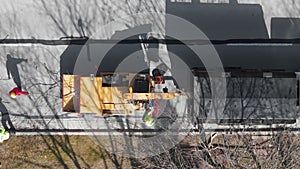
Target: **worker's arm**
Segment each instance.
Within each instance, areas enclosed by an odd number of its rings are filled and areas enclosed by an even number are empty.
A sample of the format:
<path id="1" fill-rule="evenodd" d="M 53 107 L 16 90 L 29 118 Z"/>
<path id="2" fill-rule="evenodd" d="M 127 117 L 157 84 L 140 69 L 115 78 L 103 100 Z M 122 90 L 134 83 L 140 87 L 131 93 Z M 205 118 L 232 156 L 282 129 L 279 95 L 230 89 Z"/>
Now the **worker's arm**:
<path id="1" fill-rule="evenodd" d="M 7 70 L 8 79 L 10 79 L 10 71 L 8 67 L 9 66 L 6 66 Z"/>
<path id="2" fill-rule="evenodd" d="M 27 62 L 27 59 L 17 58 L 13 58 L 14 60 L 14 64 L 16 64 L 20 63 L 24 61 Z"/>

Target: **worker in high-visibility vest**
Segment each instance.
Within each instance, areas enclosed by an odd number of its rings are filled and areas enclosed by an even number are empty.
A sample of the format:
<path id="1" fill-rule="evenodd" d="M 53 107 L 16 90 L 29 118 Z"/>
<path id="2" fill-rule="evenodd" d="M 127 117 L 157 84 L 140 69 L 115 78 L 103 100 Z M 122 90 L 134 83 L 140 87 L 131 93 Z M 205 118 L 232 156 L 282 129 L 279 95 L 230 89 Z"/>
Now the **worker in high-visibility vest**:
<path id="1" fill-rule="evenodd" d="M 143 120 L 144 121 L 146 125 L 150 126 L 154 126 L 155 122 L 159 115 L 158 113 L 161 108 L 161 107 L 160 103 L 156 100 L 151 100 L 148 106 L 149 106 L 148 112 L 147 110 L 144 115 Z"/>
<path id="2" fill-rule="evenodd" d="M 9 94 L 12 98 L 16 98 L 18 96 L 22 94 L 24 95 L 28 95 L 29 93 L 27 91 L 23 91 L 17 87 L 13 88 L 9 93 Z"/>
<path id="3" fill-rule="evenodd" d="M 8 131 L 7 132 L 4 128 L 0 128 L 0 143 L 3 143 L 3 141 L 8 140 L 10 135 Z"/>

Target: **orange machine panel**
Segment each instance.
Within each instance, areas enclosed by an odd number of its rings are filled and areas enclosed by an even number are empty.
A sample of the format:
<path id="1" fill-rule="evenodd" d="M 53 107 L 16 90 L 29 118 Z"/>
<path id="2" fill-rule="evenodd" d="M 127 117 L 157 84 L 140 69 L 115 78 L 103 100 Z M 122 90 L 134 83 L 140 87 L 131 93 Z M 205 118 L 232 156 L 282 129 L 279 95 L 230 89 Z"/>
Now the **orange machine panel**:
<path id="1" fill-rule="evenodd" d="M 122 90 L 124 91 L 126 87 L 103 87 L 102 84 L 102 77 L 94 77 L 92 81 L 90 77 L 81 77 L 80 80 L 80 109 L 81 113 L 96 113 L 101 116 L 106 115 L 128 115 L 134 113 L 134 106 L 130 104 L 128 104 L 126 99 L 123 96 Z"/>

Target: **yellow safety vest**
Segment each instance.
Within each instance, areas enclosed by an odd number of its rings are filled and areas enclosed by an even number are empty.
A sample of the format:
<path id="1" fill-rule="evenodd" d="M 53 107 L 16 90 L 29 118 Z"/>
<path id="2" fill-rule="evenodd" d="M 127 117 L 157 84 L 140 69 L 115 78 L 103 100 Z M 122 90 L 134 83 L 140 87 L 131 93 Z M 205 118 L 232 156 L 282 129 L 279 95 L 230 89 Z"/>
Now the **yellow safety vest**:
<path id="1" fill-rule="evenodd" d="M 0 128 L 0 143 L 1 143 L 6 140 L 9 139 L 9 132 L 7 131 L 4 130 L 6 129 Z"/>

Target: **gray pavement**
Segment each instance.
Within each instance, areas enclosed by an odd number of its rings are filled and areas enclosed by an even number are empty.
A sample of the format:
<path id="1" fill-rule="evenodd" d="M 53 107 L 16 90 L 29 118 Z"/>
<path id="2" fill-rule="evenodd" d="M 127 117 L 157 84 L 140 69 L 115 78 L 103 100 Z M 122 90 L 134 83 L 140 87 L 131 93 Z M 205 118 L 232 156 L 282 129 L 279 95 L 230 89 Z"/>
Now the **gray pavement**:
<path id="1" fill-rule="evenodd" d="M 100 117 L 80 117 L 62 112 L 60 93 L 60 56 L 68 46 L 34 45 L 30 45 L 18 44 L 14 45 L 0 44 L 0 79 L 0 95 L 2 102 L 9 112 L 11 121 L 16 129 L 100 129 L 106 128 L 104 120 Z M 100 4 L 93 4 L 98 1 L 77 1 L 80 7 L 72 6 L 75 13 L 65 10 L 65 1 L 55 5 L 56 2 L 31 0 L 21 2 L 17 0 L 8 1 L 4 0 L 0 0 L 3 7 L 0 18 L 1 23 L 0 28 L 0 38 L 8 35 L 8 38 L 27 38 L 56 39 L 67 36 L 82 36 L 82 31 L 76 26 L 78 19 L 83 18 L 87 35 L 94 38 L 103 39 L 109 39 L 117 32 L 141 25 L 150 24 L 153 32 L 164 34 L 166 6 L 166 2 L 153 0 L 144 2 L 135 0 L 121 2 L 118 0 L 111 1 L 107 4 L 102 4 L 103 2 L 99 2 Z M 271 2 L 255 0 L 239 0 L 238 3 L 244 3 L 261 4 L 263 11 L 263 16 L 267 29 L 269 37 L 271 36 L 271 17 L 295 17 L 300 18 L 300 2 L 275 0 Z M 19 72 L 22 88 L 30 93 L 28 96 L 21 96 L 14 99 L 8 96 L 8 92 L 16 86 L 14 79 L 7 79 L 6 64 L 6 54 L 9 54 L 15 58 L 27 59 L 29 61 L 20 63 L 17 66 Z M 161 59 L 159 62 L 150 62 L 151 69 L 163 62 L 172 68 L 172 60 L 169 56 L 167 46 L 159 46 L 159 52 Z M 178 103 L 174 102 L 172 106 L 176 107 L 177 111 L 183 113 L 188 110 L 183 110 L 186 104 L 182 98 Z M 207 128 L 227 128 L 224 126 L 216 126 L 212 124 L 207 124 Z M 149 12 L 147 17 L 139 17 L 134 13 L 142 13 Z M 16 134 L 40 134 L 44 132 L 24 132 Z M 132 122 L 140 123 L 140 119 L 133 118 Z M 298 127 L 298 120 L 292 127 Z M 150 12 L 157 12 L 160 14 L 154 15 Z M 64 20 L 60 16 L 66 16 Z M 68 134 L 76 134 L 69 131 Z M 169 71 L 167 75 L 171 75 Z M 296 109 L 294 105 L 293 110 Z"/>

